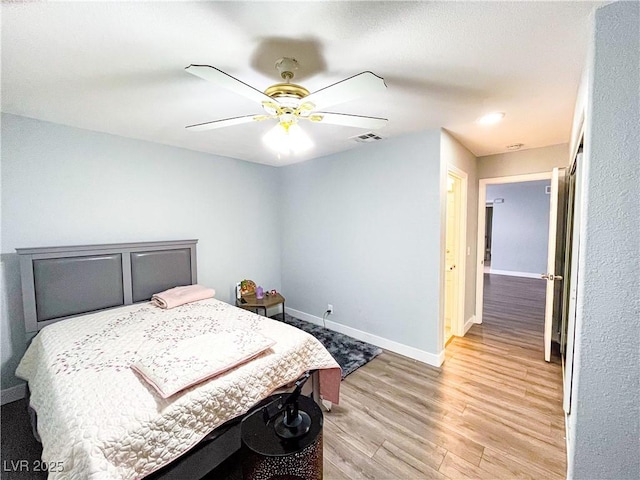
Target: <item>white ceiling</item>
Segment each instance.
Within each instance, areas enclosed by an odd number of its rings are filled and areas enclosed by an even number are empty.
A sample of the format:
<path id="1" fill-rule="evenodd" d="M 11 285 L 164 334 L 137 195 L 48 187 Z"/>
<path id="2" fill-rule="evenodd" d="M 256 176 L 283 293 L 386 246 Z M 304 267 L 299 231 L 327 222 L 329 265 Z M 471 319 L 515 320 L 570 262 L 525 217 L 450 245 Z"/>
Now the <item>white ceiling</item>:
<path id="1" fill-rule="evenodd" d="M 302 64 L 294 81 L 313 91 L 368 69 L 385 78 L 388 89 L 381 97 L 362 99 L 335 106 L 331 111 L 389 118 L 389 125 L 375 133 L 387 138 L 426 129 L 445 127 L 478 156 L 506 151 L 506 144 L 522 143 L 526 149 L 569 141 L 575 100 L 588 45 L 589 14 L 597 4 L 589 2 L 236 2 L 126 2 L 2 3 L 2 111 L 78 127 L 272 165 L 283 165 L 358 147 L 349 137 L 366 132 L 355 128 L 304 123 L 316 146 L 303 156 L 279 158 L 263 146 L 260 138 L 272 125 L 255 123 L 202 132 L 185 131 L 186 125 L 261 112 L 261 106 L 183 71 L 190 64 L 210 64 L 261 90 L 280 80 L 273 66 L 278 57 L 293 56 Z M 488 111 L 506 111 L 504 122 L 493 126 L 479 126 L 474 120 Z"/>

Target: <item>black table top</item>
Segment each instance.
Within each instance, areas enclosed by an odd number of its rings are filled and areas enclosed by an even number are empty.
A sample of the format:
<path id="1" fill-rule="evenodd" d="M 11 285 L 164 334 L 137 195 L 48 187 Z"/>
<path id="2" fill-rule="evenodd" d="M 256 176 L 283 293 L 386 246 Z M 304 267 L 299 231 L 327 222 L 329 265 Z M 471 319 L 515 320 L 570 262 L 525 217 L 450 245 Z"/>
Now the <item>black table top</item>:
<path id="1" fill-rule="evenodd" d="M 275 419 L 285 414 L 282 412 L 265 424 L 262 409 L 258 409 L 243 420 L 241 426 L 241 436 L 243 446 L 256 453 L 263 456 L 284 456 L 301 451 L 313 443 L 322 429 L 323 423 L 323 415 L 321 409 L 311 397 L 300 396 L 298 400 L 299 410 L 307 413 L 311 419 L 311 426 L 309 431 L 303 436 L 297 439 L 285 440 L 277 435 L 274 426 Z M 289 394 L 270 396 L 275 401 L 284 401 Z"/>

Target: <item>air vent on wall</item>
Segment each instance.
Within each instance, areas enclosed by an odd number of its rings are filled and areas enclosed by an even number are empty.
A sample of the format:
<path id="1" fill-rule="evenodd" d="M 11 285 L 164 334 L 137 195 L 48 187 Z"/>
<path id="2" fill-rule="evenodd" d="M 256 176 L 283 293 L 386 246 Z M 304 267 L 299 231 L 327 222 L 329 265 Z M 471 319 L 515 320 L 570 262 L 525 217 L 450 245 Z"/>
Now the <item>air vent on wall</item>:
<path id="1" fill-rule="evenodd" d="M 378 135 L 371 132 L 363 134 L 355 136 L 350 138 L 357 142 L 364 143 L 368 143 L 384 139 Z"/>

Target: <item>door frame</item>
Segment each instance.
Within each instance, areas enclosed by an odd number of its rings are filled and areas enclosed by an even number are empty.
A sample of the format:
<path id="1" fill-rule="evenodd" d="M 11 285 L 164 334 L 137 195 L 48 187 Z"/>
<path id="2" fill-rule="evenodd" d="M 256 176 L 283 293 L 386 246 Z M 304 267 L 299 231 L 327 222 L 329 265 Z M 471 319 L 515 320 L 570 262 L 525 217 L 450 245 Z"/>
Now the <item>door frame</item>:
<path id="1" fill-rule="evenodd" d="M 459 207 L 458 249 L 456 263 L 458 270 L 458 275 L 456 288 L 457 292 L 456 318 L 451 320 L 451 334 L 457 336 L 464 336 L 464 323 L 466 272 L 467 227 L 468 173 L 453 165 L 447 165 L 446 178 L 450 175 L 459 178 L 461 187 Z M 446 220 L 447 216 L 446 205 L 447 180 L 445 180 L 444 191 L 444 200 L 443 237 L 441 253 L 441 303 L 442 307 L 440 317 L 440 327 L 443 350 L 446 344 L 445 333 L 445 325 L 446 321 L 445 317 L 444 306 L 446 287 L 445 269 L 446 243 L 445 239 L 446 231 Z"/>
<path id="2" fill-rule="evenodd" d="M 501 177 L 485 178 L 479 180 L 478 198 L 478 220 L 477 243 L 477 256 L 476 263 L 477 267 L 476 278 L 476 296 L 475 323 L 481 324 L 483 320 L 483 303 L 484 281 L 484 246 L 485 224 L 486 192 L 486 185 L 524 182 L 542 180 L 550 180 L 552 176 L 552 171 L 545 172 L 519 175 Z"/>

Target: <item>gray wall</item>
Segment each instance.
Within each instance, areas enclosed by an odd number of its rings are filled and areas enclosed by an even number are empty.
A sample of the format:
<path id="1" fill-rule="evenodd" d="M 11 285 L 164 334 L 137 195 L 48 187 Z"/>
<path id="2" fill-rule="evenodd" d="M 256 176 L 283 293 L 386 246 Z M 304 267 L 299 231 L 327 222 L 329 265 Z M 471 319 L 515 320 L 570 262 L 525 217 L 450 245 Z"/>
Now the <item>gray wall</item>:
<path id="1" fill-rule="evenodd" d="M 187 150 L 68 127 L 17 116 L 2 114 L 2 289 L 0 293 L 2 300 L 0 327 L 2 335 L 2 389 L 18 384 L 13 372 L 25 349 L 19 275 L 15 247 L 26 247 L 198 238 L 199 282 L 215 288 L 219 299 L 228 301 L 236 281 L 249 277 L 269 288 L 281 289 L 280 256 L 279 171 L 275 168 Z"/>
<path id="2" fill-rule="evenodd" d="M 486 186 L 486 198 L 488 203 L 497 198 L 504 198 L 504 203 L 493 204 L 492 250 L 491 269 L 533 274 L 538 275 L 545 272 L 547 268 L 547 261 L 549 222 L 550 196 L 545 193 L 545 187 L 551 184 L 549 180 L 503 184 L 494 184 Z"/>
<path id="3" fill-rule="evenodd" d="M 440 245 L 440 130 L 431 130 L 363 146 L 357 149 L 283 168 L 282 239 L 282 281 L 289 307 L 320 317 L 330 302 L 335 306 L 332 321 L 435 354 L 441 350 L 438 340 L 439 317 Z"/>
<path id="4" fill-rule="evenodd" d="M 546 147 L 530 149 L 520 151 L 504 153 L 480 157 L 478 159 L 477 171 L 479 179 L 546 172 L 552 171 L 553 167 L 566 167 L 569 163 L 569 144 L 559 144 Z"/>
<path id="5" fill-rule="evenodd" d="M 639 241 L 640 155 L 639 111 L 640 5 L 636 2 L 618 2 L 596 10 L 594 38 L 589 62 L 585 144 L 585 161 L 587 168 L 585 215 L 581 234 L 573 390 L 569 423 L 570 443 L 568 453 L 569 478 L 584 479 L 640 479 L 639 441 L 640 437 L 640 341 L 640 245 Z"/>
<path id="6" fill-rule="evenodd" d="M 476 269 L 477 234 L 478 190 L 477 159 L 472 153 L 445 130 L 443 130 L 441 142 L 441 155 L 444 163 L 453 165 L 468 174 L 466 239 L 467 248 L 465 266 L 465 304 L 464 321 L 466 322 L 475 315 Z"/>

